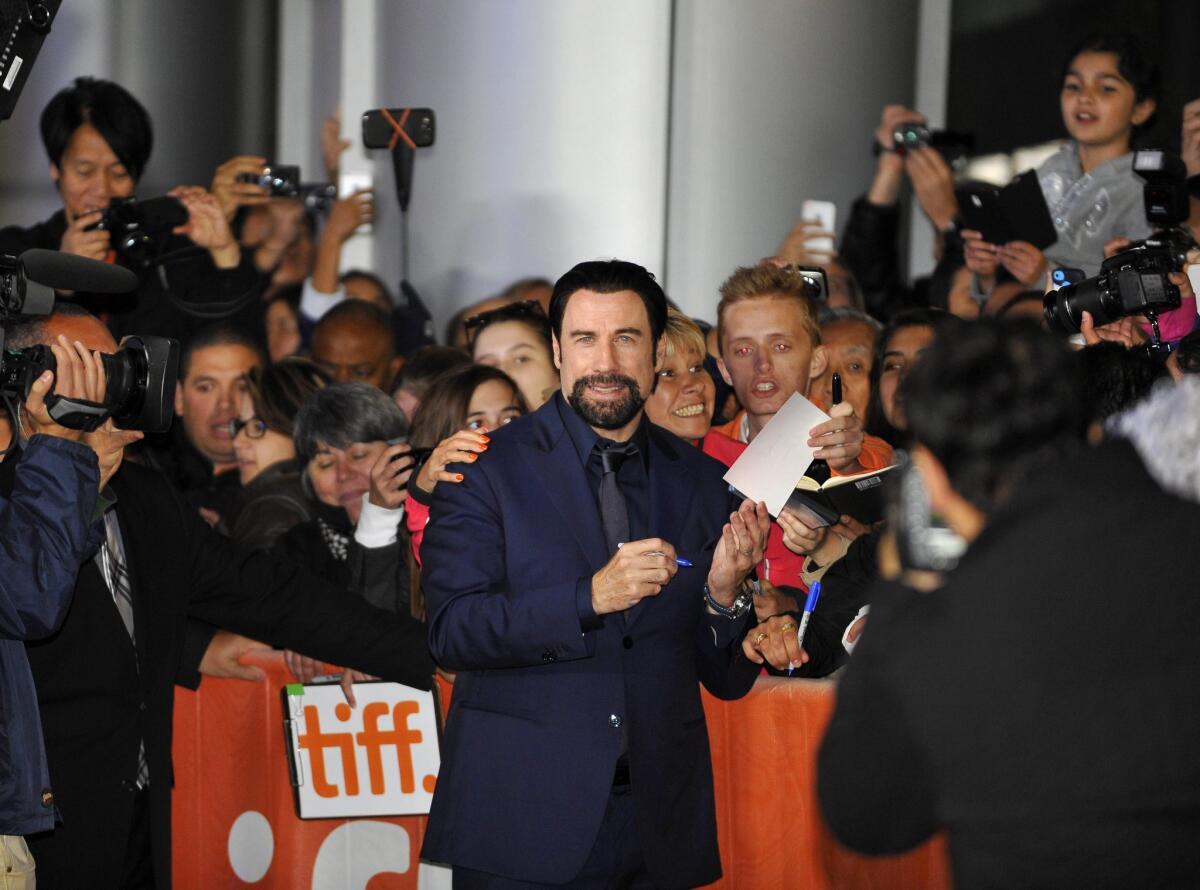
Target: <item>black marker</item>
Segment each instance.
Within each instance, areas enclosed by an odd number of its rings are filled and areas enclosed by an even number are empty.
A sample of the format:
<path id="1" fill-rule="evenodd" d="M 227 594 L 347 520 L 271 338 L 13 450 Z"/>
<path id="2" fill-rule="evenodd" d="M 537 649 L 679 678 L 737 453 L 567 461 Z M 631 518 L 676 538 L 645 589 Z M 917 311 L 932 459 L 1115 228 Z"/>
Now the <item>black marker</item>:
<path id="1" fill-rule="evenodd" d="M 835 372 L 832 376 L 831 387 L 832 391 L 831 406 L 838 404 L 842 401 L 842 382 L 840 373 Z"/>

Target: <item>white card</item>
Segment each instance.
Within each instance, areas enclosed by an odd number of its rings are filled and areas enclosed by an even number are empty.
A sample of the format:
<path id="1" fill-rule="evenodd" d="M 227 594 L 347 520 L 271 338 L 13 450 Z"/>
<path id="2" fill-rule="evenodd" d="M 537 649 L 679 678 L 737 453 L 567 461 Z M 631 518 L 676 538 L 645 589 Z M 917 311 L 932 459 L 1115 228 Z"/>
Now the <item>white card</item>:
<path id="1" fill-rule="evenodd" d="M 812 462 L 815 449 L 807 444 L 811 429 L 830 418 L 801 394 L 795 393 L 758 434 L 725 474 L 723 479 L 751 500 L 764 502 L 772 516 L 778 515 Z"/>

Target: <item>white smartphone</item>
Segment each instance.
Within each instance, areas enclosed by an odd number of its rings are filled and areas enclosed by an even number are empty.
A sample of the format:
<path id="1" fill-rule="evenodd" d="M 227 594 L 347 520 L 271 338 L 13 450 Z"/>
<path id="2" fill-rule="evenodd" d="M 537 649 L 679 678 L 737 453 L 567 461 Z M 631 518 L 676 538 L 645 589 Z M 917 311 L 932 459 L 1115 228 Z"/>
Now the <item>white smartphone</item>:
<path id="1" fill-rule="evenodd" d="M 339 174 L 338 191 L 340 198 L 348 197 L 356 191 L 363 189 L 369 189 L 374 187 L 373 176 L 368 172 L 356 172 L 344 171 Z M 373 230 L 373 226 L 369 224 L 362 224 L 355 229 L 355 234 L 370 234 Z"/>
<path id="2" fill-rule="evenodd" d="M 821 228 L 832 233 L 836 232 L 836 205 L 830 201 L 806 200 L 802 203 L 801 214 L 801 220 L 819 223 Z M 835 250 L 835 239 L 831 236 L 808 239 L 805 244 L 809 250 L 833 254 Z"/>

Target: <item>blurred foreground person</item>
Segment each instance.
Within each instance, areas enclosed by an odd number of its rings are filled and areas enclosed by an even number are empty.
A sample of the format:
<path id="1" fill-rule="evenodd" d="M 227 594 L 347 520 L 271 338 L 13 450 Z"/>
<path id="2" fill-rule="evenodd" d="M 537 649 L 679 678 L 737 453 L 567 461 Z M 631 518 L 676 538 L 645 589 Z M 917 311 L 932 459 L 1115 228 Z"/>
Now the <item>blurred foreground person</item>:
<path id="1" fill-rule="evenodd" d="M 1200 703 L 1193 691 L 1200 668 L 1200 601 L 1194 596 L 1200 552 L 1168 543 L 1200 523 L 1200 507 L 1161 491 L 1128 441 L 1113 439 L 1089 450 L 1084 443 L 1085 416 L 1079 367 L 1065 347 L 1025 321 L 987 320 L 941 333 L 902 385 L 903 406 L 914 441 L 912 458 L 928 497 L 928 505 L 968 546 L 940 588 L 919 594 L 895 584 L 875 588 L 872 616 L 838 690 L 837 709 L 819 753 L 818 792 L 826 818 L 837 838 L 857 851 L 899 853 L 946 829 L 956 888 L 1068 888 L 1195 887 L 1200 880 L 1200 764 Z M 923 523 L 911 522 L 897 535 L 901 556 L 918 552 Z M 1116 539 L 1121 553 L 1143 555 L 1120 576 L 1103 553 Z"/>

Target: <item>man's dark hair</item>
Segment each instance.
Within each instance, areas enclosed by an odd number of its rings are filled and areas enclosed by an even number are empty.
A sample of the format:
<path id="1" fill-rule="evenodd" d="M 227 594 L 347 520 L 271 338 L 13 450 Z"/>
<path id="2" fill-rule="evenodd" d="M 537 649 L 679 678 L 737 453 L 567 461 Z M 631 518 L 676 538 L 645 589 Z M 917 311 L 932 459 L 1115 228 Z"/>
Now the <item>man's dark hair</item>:
<path id="1" fill-rule="evenodd" d="M 367 281 L 379 290 L 389 305 L 395 305 L 395 301 L 389 288 L 381 277 L 369 271 L 355 268 L 344 272 L 339 278 L 339 283 L 345 285 L 349 280 L 356 279 Z"/>
<path id="2" fill-rule="evenodd" d="M 299 460 L 303 463 L 309 462 L 321 446 L 344 449 L 353 444 L 391 440 L 408 434 L 409 428 L 404 414 L 389 396 L 369 384 L 356 382 L 330 384 L 314 392 L 299 410 L 295 420 L 293 439 Z"/>
<path id="3" fill-rule="evenodd" d="M 324 314 L 314 329 L 314 339 L 321 329 L 341 321 L 359 324 L 376 329 L 388 339 L 391 354 L 395 355 L 397 351 L 395 333 L 389 313 L 377 305 L 363 300 L 343 299 Z"/>
<path id="4" fill-rule="evenodd" d="M 59 165 L 71 137 L 81 125 L 90 124 L 99 132 L 135 182 L 139 180 L 150 157 L 153 141 L 151 120 L 145 108 L 124 88 L 110 81 L 88 77 L 79 77 L 53 97 L 42 112 L 40 126 L 43 143 L 52 163 Z"/>
<path id="5" fill-rule="evenodd" d="M 1082 349 L 1077 354 L 1084 385 L 1085 409 L 1089 423 L 1101 421 L 1130 407 L 1150 395 L 1155 383 L 1167 375 L 1165 366 L 1142 349 L 1128 349 L 1117 343 L 1106 342 Z"/>
<path id="6" fill-rule="evenodd" d="M 471 364 L 470 355 L 454 347 L 438 345 L 429 345 L 416 350 L 405 363 L 398 376 L 393 391 L 403 389 L 412 393 L 418 400 L 422 399 L 435 379 L 454 368 Z"/>
<path id="7" fill-rule="evenodd" d="M 81 305 L 71 300 L 56 299 L 52 312 L 45 316 L 26 316 L 5 327 L 4 347 L 14 349 L 23 349 L 36 345 L 50 343 L 45 328 L 45 323 L 53 316 L 87 317 L 97 320 L 94 315 Z"/>
<path id="8" fill-rule="evenodd" d="M 1028 319 L 984 319 L 942 331 L 901 385 L 900 395 L 913 439 L 931 452 L 945 469 L 954 490 L 976 507 L 987 514 L 1034 470 L 1081 446 L 1087 419 L 1083 406 L 1083 387 L 1078 362 L 1064 344 Z"/>
<path id="9" fill-rule="evenodd" d="M 646 309 L 651 330 L 652 342 L 656 344 L 665 329 L 667 317 L 667 300 L 661 287 L 650 272 L 636 263 L 613 259 L 582 262 L 573 267 L 555 282 L 549 310 L 550 325 L 555 337 L 561 341 L 562 323 L 569 298 L 580 289 L 606 294 L 629 290 L 638 294 Z"/>
<path id="10" fill-rule="evenodd" d="M 187 378 L 191 360 L 196 352 L 202 349 L 223 345 L 240 346 L 250 350 L 258 357 L 260 365 L 265 365 L 268 361 L 265 350 L 261 342 L 251 334 L 233 325 L 225 323 L 219 323 L 204 327 L 191 336 L 183 347 L 179 367 L 179 377 L 181 381 Z"/>
<path id="11" fill-rule="evenodd" d="M 1074 59 L 1083 52 L 1112 53 L 1117 57 L 1117 68 L 1120 75 L 1134 88 L 1136 101 L 1153 100 L 1157 103 L 1161 101 L 1162 83 L 1160 68 L 1138 37 L 1126 31 L 1094 32 L 1086 35 L 1075 44 L 1065 57 L 1060 71 L 1059 84 L 1063 82 Z M 1157 116 L 1157 111 L 1143 123 L 1134 127 L 1136 133 L 1144 132 L 1152 126 Z"/>

